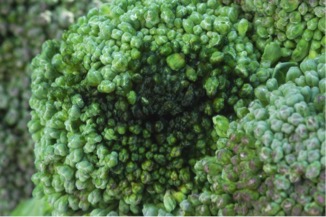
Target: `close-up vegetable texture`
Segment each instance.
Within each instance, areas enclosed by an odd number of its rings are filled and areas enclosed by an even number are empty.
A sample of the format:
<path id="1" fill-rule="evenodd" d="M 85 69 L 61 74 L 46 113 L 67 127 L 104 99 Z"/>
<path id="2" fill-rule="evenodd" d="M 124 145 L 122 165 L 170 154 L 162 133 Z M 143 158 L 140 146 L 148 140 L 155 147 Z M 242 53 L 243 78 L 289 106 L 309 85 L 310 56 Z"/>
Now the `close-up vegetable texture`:
<path id="1" fill-rule="evenodd" d="M 59 38 L 64 30 L 89 9 L 99 5 L 100 2 L 93 0 L 84 2 L 71 0 L 60 1 L 58 0 L 1 0 L 0 3 L 0 202 L 0 215 L 7 215 L 17 204 L 21 200 L 31 196 L 33 186 L 31 177 L 34 172 L 33 142 L 27 128 L 27 123 L 30 118 L 28 101 L 30 97 L 30 83 L 28 67 L 29 63 L 34 56 L 39 53 L 43 42 L 48 39 Z"/>
<path id="2" fill-rule="evenodd" d="M 0 215 L 65 215 L 118 216 L 122 215 L 167 216 L 325 216 L 326 173 L 325 168 L 325 97 L 326 82 L 325 30 L 326 2 L 321 0 L 81 0 L 5 0 L 0 2 Z"/>

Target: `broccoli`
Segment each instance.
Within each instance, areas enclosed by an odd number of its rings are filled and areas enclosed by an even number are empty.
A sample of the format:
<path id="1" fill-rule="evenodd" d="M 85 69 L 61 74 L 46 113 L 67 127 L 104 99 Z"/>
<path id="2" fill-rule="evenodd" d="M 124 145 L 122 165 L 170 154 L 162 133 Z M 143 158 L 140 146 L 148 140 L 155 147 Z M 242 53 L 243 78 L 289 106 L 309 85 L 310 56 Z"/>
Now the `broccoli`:
<path id="1" fill-rule="evenodd" d="M 74 1 L 63 1 L 49 0 L 45 1 L 29 0 L 8 0 L 1 1 L 0 12 L 0 142 L 0 215 L 8 215 L 20 200 L 31 196 L 33 185 L 30 179 L 35 170 L 34 169 L 33 143 L 27 128 L 27 123 L 30 119 L 29 99 L 31 94 L 30 87 L 30 82 L 28 66 L 33 56 L 40 52 L 41 45 L 46 39 L 58 37 L 62 34 L 62 31 L 66 28 L 78 17 L 91 7 L 94 7 L 98 2 L 93 0 L 88 2 Z"/>
<path id="2" fill-rule="evenodd" d="M 242 9 L 248 13 L 244 16 L 252 22 L 253 30 L 251 40 L 256 42 L 255 45 L 263 53 L 263 61 L 269 64 L 278 60 L 281 58 L 289 59 L 297 62 L 301 61 L 306 57 L 314 58 L 325 51 L 325 14 L 325 1 L 321 0 L 302 1 L 298 0 L 264 0 L 260 1 L 254 0 L 245 0 L 243 1 L 239 1 Z M 271 60 L 270 57 L 272 51 L 277 58 Z"/>
<path id="3" fill-rule="evenodd" d="M 235 111 L 247 105 L 253 99 L 254 89 L 250 82 L 250 77 L 254 75 L 259 65 L 253 46 L 246 35 L 248 28 L 248 21 L 244 19 L 238 20 L 239 9 L 236 5 L 224 6 L 215 0 L 203 1 L 145 0 L 115 0 L 96 9 L 90 10 L 87 16 L 81 18 L 66 31 L 60 40 L 47 41 L 43 44 L 42 51 L 32 62 L 32 95 L 30 101 L 32 119 L 28 125 L 34 141 L 37 173 L 32 177 L 36 187 L 33 194 L 38 197 L 45 196 L 53 208 L 53 214 L 77 215 L 89 214 L 93 215 L 115 214 L 126 215 L 142 213 L 143 204 L 162 204 L 167 213 L 172 212 L 176 204 L 200 186 L 195 179 L 194 166 L 197 160 L 216 151 L 215 141 L 218 136 L 214 130 L 212 118 L 214 114 L 222 114 L 228 117 L 235 117 Z"/>
<path id="4" fill-rule="evenodd" d="M 255 91 L 257 99 L 252 102 L 248 108 L 248 113 L 241 119 L 228 123 L 226 118 L 218 115 L 215 119 L 224 120 L 226 124 L 214 124 L 218 132 L 227 132 L 227 136 L 221 136 L 217 142 L 216 156 L 207 156 L 195 163 L 196 178 L 209 183 L 200 194 L 193 195 L 180 203 L 178 214 L 185 215 L 200 215 L 200 210 L 205 209 L 205 215 L 240 215 L 244 216 L 263 215 L 325 215 L 325 128 L 325 53 L 313 59 L 307 59 L 298 66 L 292 66 L 285 73 L 286 80 L 271 78 L 264 85 L 257 87 Z M 194 203 L 193 197 L 199 198 Z M 280 68 L 276 66 L 274 70 Z"/>
<path id="5" fill-rule="evenodd" d="M 0 204 L 0 214 L 5 214 L 16 205 L 18 200 L 30 194 L 32 183 L 28 182 L 34 170 L 32 153 L 33 143 L 25 131 L 29 116 L 28 99 L 32 110 L 28 128 L 35 143 L 35 164 L 37 172 L 32 179 L 36 186 L 33 193 L 36 198 L 47 199 L 52 215 L 81 215 L 108 216 L 127 215 L 163 216 L 178 215 L 325 215 L 325 54 L 317 56 L 324 52 L 325 36 L 325 3 L 321 1 L 276 0 L 271 1 L 189 0 L 116 0 L 90 10 L 87 15 L 75 21 L 91 5 L 101 3 L 95 0 L 87 3 L 68 0 L 56 0 L 36 1 L 12 0 L 1 5 L 0 16 L 0 39 L 0 139 L 5 142 L 0 145 L 0 199 L 6 202 Z M 36 57 L 29 68 L 28 63 L 40 50 L 41 42 L 50 38 L 58 38 L 44 43 L 41 54 Z M 33 200 L 25 203 L 37 207 L 40 201 Z M 31 72 L 31 94 L 28 87 Z M 73 23 L 67 32 L 61 31 Z"/>

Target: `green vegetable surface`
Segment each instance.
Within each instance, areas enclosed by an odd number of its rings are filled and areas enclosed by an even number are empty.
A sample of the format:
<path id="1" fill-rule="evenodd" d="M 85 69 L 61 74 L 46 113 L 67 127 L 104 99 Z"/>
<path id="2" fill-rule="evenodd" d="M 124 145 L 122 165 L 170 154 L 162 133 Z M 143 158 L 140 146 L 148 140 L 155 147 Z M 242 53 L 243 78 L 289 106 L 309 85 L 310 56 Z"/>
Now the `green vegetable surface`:
<path id="1" fill-rule="evenodd" d="M 325 94 L 326 84 L 325 27 L 326 3 L 322 0 L 119 0 L 0 0 L 0 215 L 26 215 L 70 215 L 112 216 L 125 215 L 166 216 L 298 216 L 325 215 L 326 150 L 325 145 Z"/>
<path id="2" fill-rule="evenodd" d="M 284 83 L 273 78 L 269 79 L 263 87 L 259 87 L 255 90 L 257 99 L 252 102 L 248 108 L 249 112 L 241 119 L 222 126 L 216 125 L 217 130 L 227 130 L 227 136 L 222 137 L 217 141 L 218 149 L 215 157 L 206 157 L 196 163 L 197 178 L 205 177 L 210 184 L 203 194 L 207 194 L 207 202 L 201 201 L 199 195 L 200 204 L 209 204 L 210 215 L 267 215 L 271 216 L 278 215 L 325 215 L 325 151 L 325 69 L 325 54 L 316 58 L 303 61 L 299 66 L 293 66 L 285 72 L 286 82 Z M 261 98 L 261 91 L 266 88 L 265 97 Z M 186 214 L 189 208 L 185 209 L 179 206 Z M 192 209 L 197 208 L 194 203 Z"/>
<path id="3" fill-rule="evenodd" d="M 217 136 L 213 127 L 212 114 L 220 113 L 227 116 L 234 116 L 234 110 L 239 100 L 244 107 L 253 98 L 253 88 L 249 82 L 249 78 L 259 66 L 251 43 L 245 35 L 246 21 L 239 22 L 237 6 L 224 6 L 214 1 L 203 2 L 197 1 L 128 1 L 124 0 L 105 4 L 98 9 L 92 9 L 87 16 L 81 18 L 64 33 L 61 41 L 49 41 L 43 44 L 42 53 L 33 60 L 32 89 L 30 104 L 33 110 L 29 128 L 36 143 L 35 151 L 37 172 L 32 179 L 36 185 L 35 194 L 47 197 L 54 209 L 54 214 L 81 214 L 108 213 L 113 209 L 121 215 L 132 214 L 141 214 L 143 204 L 148 202 L 155 203 L 163 202 L 168 211 L 172 211 L 176 204 L 167 193 L 182 198 L 198 188 L 198 183 L 194 179 L 194 165 L 199 158 L 213 154 L 216 149 L 215 141 Z"/>
<path id="4" fill-rule="evenodd" d="M 28 66 L 33 56 L 40 52 L 40 49 L 44 41 L 51 38 L 59 38 L 63 30 L 75 21 L 75 19 L 83 14 L 90 8 L 96 6 L 97 1 L 61 1 L 49 0 L 45 1 L 41 0 L 5 0 L 0 2 L 0 215 L 8 215 L 10 211 L 15 207 L 20 200 L 31 196 L 33 185 L 31 181 L 31 176 L 35 171 L 33 149 L 33 142 L 27 128 L 27 123 L 30 119 L 29 99 L 31 94 L 30 87 L 30 82 Z"/>
<path id="5" fill-rule="evenodd" d="M 33 199 L 24 200 L 20 202 L 18 206 L 9 214 L 12 216 L 49 216 L 51 213 L 51 208 L 45 200 L 33 198 Z"/>
<path id="6" fill-rule="evenodd" d="M 279 57 L 274 60 L 275 62 L 282 57 L 288 59 L 299 62 L 301 61 L 307 56 L 314 58 L 325 51 L 325 28 L 326 30 L 325 17 L 326 13 L 325 10 L 326 2 L 322 0 L 245 0 L 238 2 L 246 13 L 247 12 L 246 16 L 252 23 L 254 31 L 250 38 L 255 42 L 257 49 L 263 51 L 266 58 L 263 58 L 263 62 L 270 63 L 270 54 L 277 52 Z M 279 48 L 272 51 L 268 44 L 274 44 L 278 44 Z"/>
<path id="7" fill-rule="evenodd" d="M 286 84 L 273 78 L 269 79 L 264 86 L 269 99 L 267 103 L 258 97 L 248 107 L 249 112 L 242 118 L 229 123 L 227 118 L 219 115 L 213 118 L 216 132 L 228 132 L 217 140 L 217 150 L 214 156 L 207 156 L 197 161 L 194 167 L 196 172 L 196 179 L 209 183 L 199 192 L 195 192 L 179 200 L 177 195 L 166 194 L 164 202 L 157 204 L 149 203 L 144 205 L 142 213 L 146 216 L 159 216 L 172 215 L 183 216 L 187 215 L 196 216 L 276 216 L 320 216 L 325 215 L 325 181 L 326 177 L 325 168 L 325 96 L 325 54 L 315 58 L 303 61 L 299 67 L 292 67 L 285 72 L 287 79 Z M 293 78 L 293 71 L 298 72 L 297 77 L 303 76 L 304 84 Z M 311 74 L 315 75 L 315 82 L 311 82 Z M 257 87 L 256 92 L 262 89 Z"/>

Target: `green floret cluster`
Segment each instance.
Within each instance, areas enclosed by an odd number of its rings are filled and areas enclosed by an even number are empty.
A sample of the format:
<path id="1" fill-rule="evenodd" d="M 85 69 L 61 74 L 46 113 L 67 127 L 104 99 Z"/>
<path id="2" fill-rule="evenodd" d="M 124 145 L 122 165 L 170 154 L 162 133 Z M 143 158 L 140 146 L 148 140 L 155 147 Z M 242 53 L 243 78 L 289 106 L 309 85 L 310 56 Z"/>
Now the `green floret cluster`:
<path id="1" fill-rule="evenodd" d="M 290 67 L 286 74 L 285 79 L 286 83 L 277 82 L 275 78 L 268 80 L 266 84 L 267 92 L 266 97 L 259 97 L 259 93 L 256 94 L 261 103 L 253 106 L 248 118 L 255 118 L 251 121 L 248 120 L 248 125 L 244 124 L 243 128 L 246 134 L 254 135 L 258 149 L 260 160 L 264 163 L 263 170 L 270 178 L 269 192 L 265 192 L 272 202 L 274 197 L 279 199 L 274 199 L 274 203 L 267 203 L 263 209 L 271 208 L 269 214 L 273 215 L 278 211 L 288 215 L 298 215 L 303 212 L 306 215 L 324 215 L 325 211 L 325 115 L 325 62 L 326 62 L 324 54 L 317 58 L 304 61 L 298 66 Z M 263 106 L 267 98 L 267 105 Z M 256 88 L 257 92 L 263 90 Z M 249 128 L 249 123 L 254 124 Z"/>
<path id="2" fill-rule="evenodd" d="M 255 32 L 251 36 L 251 40 L 255 41 L 256 46 L 261 52 L 265 51 L 263 57 L 268 58 L 272 53 L 280 58 L 290 59 L 297 62 L 302 60 L 307 56 L 314 58 L 325 51 L 326 40 L 325 33 L 326 24 L 325 21 L 325 8 L 326 4 L 324 0 L 246 0 L 238 2 L 246 13 L 247 12 L 246 16 L 252 23 Z M 274 44 L 274 49 L 270 48 L 267 44 Z"/>
<path id="3" fill-rule="evenodd" d="M 326 178 L 325 167 L 325 96 L 325 54 L 313 59 L 306 60 L 299 65 L 291 67 L 285 72 L 286 82 L 272 78 L 264 84 L 266 98 L 257 97 L 248 107 L 248 112 L 243 118 L 230 122 L 226 117 L 219 115 L 213 117 L 216 133 L 220 136 L 217 142 L 217 150 L 214 156 L 207 156 L 197 161 L 194 167 L 196 175 L 196 179 L 207 183 L 201 190 L 182 198 L 178 195 L 167 192 L 162 203 L 156 204 L 145 204 L 142 211 L 144 216 L 164 216 L 168 215 L 185 216 L 266 216 L 320 216 L 325 215 L 325 182 Z M 298 82 L 296 78 L 300 78 L 302 75 L 306 83 Z M 312 83 L 310 73 L 317 75 Z M 256 94 L 264 89 L 256 88 Z M 275 66 L 276 71 L 280 68 Z"/>
<path id="4" fill-rule="evenodd" d="M 36 145 L 35 149 L 37 173 L 32 177 L 37 186 L 34 192 L 38 195 L 46 195 L 54 209 L 54 214 L 84 214 L 105 213 L 115 209 L 121 215 L 140 214 L 144 203 L 159 203 L 165 200 L 167 192 L 182 198 L 197 188 L 193 168 L 196 160 L 204 156 L 213 154 L 216 149 L 216 134 L 213 127 L 212 116 L 217 113 L 231 115 L 239 100 L 245 106 L 253 98 L 253 88 L 249 82 L 249 77 L 255 72 L 259 65 L 251 43 L 247 37 L 248 23 L 245 19 L 238 20 L 239 7 L 234 6 L 224 6 L 213 0 L 205 2 L 197 1 L 123 1 L 112 2 L 90 11 L 87 16 L 83 17 L 64 34 L 61 41 L 49 41 L 44 44 L 42 54 L 33 59 L 32 90 L 33 94 L 30 101 L 32 109 L 32 121 L 28 124 Z"/>
<path id="5" fill-rule="evenodd" d="M 0 2 L 0 114 L 0 215 L 7 215 L 17 204 L 21 200 L 31 196 L 33 185 L 31 181 L 31 176 L 35 171 L 34 166 L 33 143 L 27 128 L 27 123 L 30 119 L 29 99 L 31 94 L 28 66 L 33 56 L 40 52 L 41 46 L 44 41 L 50 38 L 59 38 L 65 29 L 90 8 L 95 6 L 99 2 L 95 1 L 80 2 L 82 1 L 67 1 L 11 0 L 6 0 Z"/>
<path id="6" fill-rule="evenodd" d="M 326 177 L 325 170 L 325 76 L 325 54 L 319 57 L 302 62 L 299 66 L 292 66 L 285 72 L 286 82 L 272 78 L 267 81 L 265 85 L 255 89 L 257 99 L 252 102 L 248 108 L 249 112 L 241 119 L 228 123 L 226 118 L 222 116 L 213 117 L 227 123 L 222 125 L 218 124 L 215 125 L 217 132 L 227 132 L 227 136 L 221 136 L 217 143 L 218 149 L 215 157 L 206 157 L 195 164 L 197 179 L 206 179 L 210 187 L 205 189 L 203 193 L 197 195 L 199 199 L 204 197 L 208 199 L 197 204 L 188 199 L 190 205 L 185 209 L 180 205 L 180 209 L 191 215 L 199 215 L 197 209 L 203 209 L 203 205 L 207 211 L 204 215 L 282 215 L 325 215 L 325 181 Z"/>
<path id="7" fill-rule="evenodd" d="M 7 214 L 21 198 L 28 197 L 33 187 L 33 198 L 20 206 L 18 210 L 33 210 L 37 213 L 60 215 L 116 216 L 124 215 L 165 216 L 251 216 L 325 215 L 326 173 L 325 120 L 326 105 L 325 0 L 246 0 L 242 1 L 220 0 L 123 0 L 101 1 L 53 0 L 37 1 L 11 0 L 0 6 L 0 18 L 0 142 L 0 191 L 0 214 Z"/>

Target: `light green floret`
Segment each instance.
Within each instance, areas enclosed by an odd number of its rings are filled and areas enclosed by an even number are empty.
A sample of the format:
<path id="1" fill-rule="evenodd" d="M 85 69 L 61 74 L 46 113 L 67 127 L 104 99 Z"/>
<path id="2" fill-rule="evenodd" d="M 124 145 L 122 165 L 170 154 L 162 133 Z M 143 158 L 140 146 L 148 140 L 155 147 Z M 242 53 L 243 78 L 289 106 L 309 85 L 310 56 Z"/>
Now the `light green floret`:
<path id="1" fill-rule="evenodd" d="M 186 63 L 183 55 L 181 54 L 173 54 L 169 56 L 168 56 L 166 60 L 168 65 L 171 69 L 176 71 L 181 69 L 185 67 Z"/>
<path id="2" fill-rule="evenodd" d="M 189 195 L 171 211 L 171 206 L 165 206 L 146 204 L 143 210 L 143 214 L 159 215 L 158 212 L 184 216 L 184 215 L 259 216 L 267 215 L 271 216 L 316 215 L 325 215 L 325 132 L 325 93 L 324 88 L 319 88 L 320 83 L 325 79 L 325 54 L 313 59 L 307 59 L 298 65 L 292 62 L 286 63 L 281 63 L 274 68 L 263 68 L 272 78 L 268 79 L 265 85 L 256 88 L 256 99 L 250 105 L 242 118 L 232 121 L 221 115 L 213 117 L 214 128 L 219 137 L 216 144 L 217 148 L 215 156 L 206 156 L 196 162 L 194 167 L 196 174 L 195 179 L 202 184 L 202 190 Z M 171 201 L 172 207 L 176 206 Z M 285 73 L 281 77 L 279 73 Z"/>
<path id="3" fill-rule="evenodd" d="M 212 155 L 216 149 L 215 141 L 219 136 L 224 135 L 226 131 L 215 132 L 212 118 L 217 115 L 231 117 L 245 113 L 236 111 L 245 108 L 254 96 L 254 89 L 250 82 L 250 77 L 254 75 L 259 65 L 253 45 L 246 36 L 249 26 L 248 21 L 243 18 L 240 23 L 238 6 L 224 6 L 215 1 L 203 2 L 199 1 L 117 0 L 90 11 L 86 16 L 81 18 L 64 33 L 60 41 L 49 41 L 43 44 L 42 53 L 32 61 L 32 96 L 29 102 L 33 110 L 29 128 L 36 145 L 35 151 L 37 172 L 33 178 L 36 188 L 34 192 L 35 196 L 46 196 L 53 209 L 53 214 L 73 215 L 109 213 L 114 210 L 120 215 L 141 215 L 144 204 L 162 204 L 167 213 L 174 213 L 177 206 L 187 196 L 201 188 L 201 180 L 195 180 L 194 166 L 197 160 L 207 155 Z"/>
<path id="4" fill-rule="evenodd" d="M 237 129 L 254 138 L 257 155 L 262 163 L 263 181 L 258 191 L 260 196 L 257 202 L 253 203 L 254 212 L 258 215 L 325 215 L 325 209 L 325 185 L 325 136 L 320 134 L 325 131 L 325 93 L 324 88 L 319 88 L 319 84 L 325 79 L 325 54 L 303 61 L 299 66 L 295 66 L 291 63 L 282 63 L 286 70 L 280 70 L 282 66 L 276 66 L 274 72 L 286 74 L 267 80 L 266 85 L 257 88 L 255 94 L 258 99 L 249 106 L 249 113 L 238 123 L 231 123 L 230 126 L 237 124 Z"/>
<path id="5" fill-rule="evenodd" d="M 241 2 L 241 8 L 248 13 L 244 16 L 249 18 L 252 23 L 254 31 L 250 38 L 254 41 L 257 48 L 263 53 L 266 58 L 278 60 L 284 59 L 299 62 L 306 58 L 304 57 L 314 58 L 325 51 L 325 14 L 325 1 L 320 1 L 276 0 L 271 1 L 267 0 L 260 1 L 252 0 L 245 0 Z M 279 51 L 271 53 L 272 50 Z"/>
<path id="6" fill-rule="evenodd" d="M 270 178 L 265 181 L 271 188 L 269 197 L 271 202 L 276 195 L 282 195 L 274 206 L 275 210 L 281 211 L 287 215 L 324 215 L 325 211 L 325 197 L 320 195 L 325 194 L 324 186 L 325 174 L 325 158 L 323 157 L 325 152 L 325 137 L 320 134 L 325 131 L 325 92 L 323 88 L 319 88 L 319 83 L 325 79 L 325 74 L 323 69 L 325 64 L 325 56 L 324 54 L 314 59 L 308 59 L 304 61 L 298 66 L 293 66 L 289 68 L 285 76 L 286 84 L 281 84 L 285 80 L 278 81 L 274 79 L 267 81 L 266 86 L 268 90 L 266 94 L 267 101 L 263 101 L 263 105 L 258 103 L 256 108 L 251 108 L 248 117 L 252 116 L 253 120 L 243 124 L 246 133 L 254 136 L 256 140 L 256 146 L 261 147 L 259 153 L 260 160 L 264 163 L 263 170 Z M 260 111 L 264 111 L 263 116 L 259 115 Z M 277 85 L 268 85 L 273 82 Z M 257 94 L 258 99 L 262 98 Z"/>

